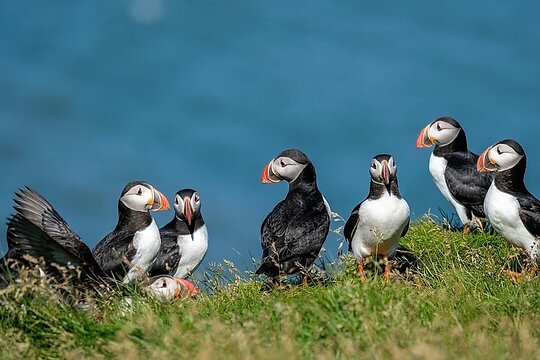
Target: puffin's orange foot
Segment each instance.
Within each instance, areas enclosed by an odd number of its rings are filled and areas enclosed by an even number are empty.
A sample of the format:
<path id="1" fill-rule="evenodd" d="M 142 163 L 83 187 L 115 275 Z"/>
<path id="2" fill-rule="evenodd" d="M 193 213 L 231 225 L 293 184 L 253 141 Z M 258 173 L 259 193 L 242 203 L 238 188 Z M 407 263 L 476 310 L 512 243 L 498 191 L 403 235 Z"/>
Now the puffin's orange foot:
<path id="1" fill-rule="evenodd" d="M 470 227 L 469 225 L 465 225 L 463 230 L 463 234 L 466 235 L 468 235 L 469 234 L 471 230 L 470 231 Z"/>
<path id="2" fill-rule="evenodd" d="M 533 277 L 535 277 L 537 275 L 538 269 L 538 265 L 537 267 L 536 263 L 533 263 L 531 266 L 530 272 L 530 276 Z"/>
<path id="3" fill-rule="evenodd" d="M 389 282 L 390 278 L 391 270 L 391 264 L 389 263 L 388 262 L 385 266 L 384 275 L 383 275 L 385 282 Z"/>
<path id="4" fill-rule="evenodd" d="M 517 283 L 523 281 L 524 277 L 524 273 L 522 272 L 517 272 L 509 270 L 503 270 L 503 273 L 509 276 L 511 281 L 515 283 Z"/>
<path id="5" fill-rule="evenodd" d="M 359 263 L 358 262 L 357 267 L 359 273 L 359 277 L 362 282 L 365 282 L 367 279 L 364 269 L 364 265 L 363 263 Z"/>

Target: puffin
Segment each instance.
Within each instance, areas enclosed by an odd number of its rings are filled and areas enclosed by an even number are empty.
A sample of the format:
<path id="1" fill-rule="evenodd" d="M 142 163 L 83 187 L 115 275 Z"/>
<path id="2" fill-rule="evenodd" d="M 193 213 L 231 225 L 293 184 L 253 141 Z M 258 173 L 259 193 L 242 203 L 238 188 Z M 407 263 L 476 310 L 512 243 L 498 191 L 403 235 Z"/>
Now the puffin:
<path id="1" fill-rule="evenodd" d="M 163 211 L 171 208 L 166 197 L 151 185 L 143 181 L 134 181 L 127 184 L 122 191 L 118 203 L 118 221 L 115 229 L 103 238 L 93 249 L 92 254 L 105 273 L 112 277 L 119 278 L 125 283 L 129 283 L 136 279 L 143 277 L 152 268 L 161 245 L 161 241 L 159 229 L 149 211 Z"/>
<path id="2" fill-rule="evenodd" d="M 330 217 L 327 203 L 318 188 L 315 167 L 307 156 L 298 149 L 289 149 L 282 152 L 269 162 L 262 171 L 261 180 L 262 184 L 270 184 L 282 181 L 287 181 L 289 185 L 285 199 L 278 203 L 262 222 L 261 229 L 261 236 L 262 258 L 260 267 L 256 270 L 256 274 L 263 274 L 276 280 L 280 274 L 292 274 L 309 268 L 317 258 L 329 231 Z M 307 283 L 307 277 L 303 276 L 303 282 Z"/>
<path id="3" fill-rule="evenodd" d="M 90 249 L 70 227 L 46 199 L 32 189 L 26 187 L 21 189 L 16 194 L 14 209 L 16 213 L 8 219 L 7 240 L 10 250 L 21 255 L 29 255 L 37 259 L 43 258 L 45 265 L 45 270 L 54 277 L 64 280 L 65 274 L 58 271 L 57 265 L 62 266 L 69 270 L 74 270 L 72 278 L 74 285 L 80 285 L 84 288 L 99 291 L 100 285 L 112 285 L 115 281 L 107 275 L 94 258 Z M 171 300 L 175 298 L 184 298 L 196 295 L 199 291 L 192 283 L 186 280 L 173 278 L 169 276 L 160 276 L 148 279 L 143 285 L 143 290 L 157 299 Z"/>
<path id="4" fill-rule="evenodd" d="M 384 257 L 388 259 L 394 259 L 398 247 L 400 238 L 406 235 L 410 221 L 410 210 L 407 202 L 402 197 L 399 192 L 397 176 L 397 167 L 394 157 L 388 154 L 379 154 L 372 158 L 369 170 L 370 174 L 370 186 L 368 196 L 353 209 L 344 227 L 344 235 L 349 244 L 349 249 L 354 255 L 361 280 L 366 280 L 364 269 L 364 259 L 369 256 Z M 388 281 L 391 269 L 391 265 L 388 261 L 385 266 L 384 279 Z"/>
<path id="5" fill-rule="evenodd" d="M 151 275 L 169 274 L 175 277 L 184 278 L 191 275 L 203 260 L 208 248 L 208 231 L 201 212 L 201 199 L 199 194 L 196 190 L 190 189 L 183 189 L 178 191 L 175 195 L 173 206 L 175 211 L 175 216 L 169 223 L 160 229 L 161 241 L 161 247 L 153 267 L 150 272 Z"/>
<path id="6" fill-rule="evenodd" d="M 536 274 L 538 261 L 540 254 L 540 201 L 530 193 L 524 182 L 524 178 L 526 167 L 526 155 L 523 148 L 516 140 L 506 139 L 488 147 L 480 156 L 477 162 L 478 171 L 496 173 L 485 198 L 484 207 L 487 218 L 497 233 L 513 245 L 524 250 L 531 261 L 531 272 Z M 514 277 L 523 275 L 508 271 L 507 272 Z"/>
<path id="7" fill-rule="evenodd" d="M 466 135 L 460 124 L 453 118 L 446 116 L 435 119 L 420 131 L 416 141 L 416 148 L 424 148 L 435 145 L 429 161 L 429 170 L 435 183 L 442 194 L 454 207 L 461 222 L 464 226 L 464 232 L 468 233 L 470 229 L 482 223 L 480 219 L 485 218 L 484 205 L 484 199 L 493 179 L 493 173 L 479 173 L 475 167 L 479 156 L 468 150 Z"/>

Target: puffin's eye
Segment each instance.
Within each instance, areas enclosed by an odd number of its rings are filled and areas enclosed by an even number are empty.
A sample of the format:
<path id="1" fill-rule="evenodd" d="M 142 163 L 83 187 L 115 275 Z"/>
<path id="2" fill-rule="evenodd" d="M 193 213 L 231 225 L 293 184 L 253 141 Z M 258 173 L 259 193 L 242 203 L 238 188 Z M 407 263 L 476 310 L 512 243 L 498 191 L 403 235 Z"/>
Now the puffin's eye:
<path id="1" fill-rule="evenodd" d="M 200 199 L 198 195 L 195 195 L 194 199 L 197 204 L 200 200 Z"/>
<path id="2" fill-rule="evenodd" d="M 442 128 L 439 123 L 437 123 L 437 127 L 436 127 L 439 132 L 440 130 L 441 132 Z"/>
<path id="3" fill-rule="evenodd" d="M 289 164 L 284 163 L 283 159 L 282 161 L 281 159 L 280 162 L 281 167 L 285 167 Z"/>
<path id="4" fill-rule="evenodd" d="M 377 167 L 375 163 L 372 163 L 371 167 L 374 169 L 378 168 Z"/>
<path id="5" fill-rule="evenodd" d="M 177 206 L 179 202 L 178 201 L 178 197 L 175 197 L 175 203 Z"/>
<path id="6" fill-rule="evenodd" d="M 499 147 L 497 147 L 497 150 L 496 148 L 498 154 L 501 155 L 502 153 Z"/>
<path id="7" fill-rule="evenodd" d="M 137 194 L 137 195 L 141 196 L 139 195 L 142 195 L 142 188 L 139 188 Z"/>

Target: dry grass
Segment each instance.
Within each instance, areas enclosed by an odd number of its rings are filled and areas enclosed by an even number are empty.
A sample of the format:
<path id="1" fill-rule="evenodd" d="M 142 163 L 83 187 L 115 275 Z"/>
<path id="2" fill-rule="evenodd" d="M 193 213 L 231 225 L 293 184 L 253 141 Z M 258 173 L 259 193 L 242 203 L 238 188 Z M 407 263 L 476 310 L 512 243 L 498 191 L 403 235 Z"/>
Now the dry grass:
<path id="1" fill-rule="evenodd" d="M 95 307 L 85 311 L 67 304 L 60 292 L 38 277 L 29 277 L 0 292 L 0 332 L 0 358 L 6 358 L 157 358 L 199 359 L 342 358 L 456 359 L 540 358 L 540 332 L 537 325 L 540 320 L 540 279 L 531 277 L 515 285 L 501 271 L 520 259 L 519 253 L 498 236 L 485 233 L 466 235 L 443 228 L 430 219 L 424 219 L 413 226 L 403 243 L 418 259 L 418 267 L 413 275 L 394 274 L 389 284 L 385 283 L 376 265 L 365 283 L 358 280 L 352 258 L 348 256 L 332 264 L 331 276 L 307 286 L 289 285 L 274 289 L 242 272 L 229 262 L 216 266 L 208 277 L 209 292 L 192 301 L 162 304 L 136 292 L 124 293 L 113 292 L 95 302 Z M 133 298 L 130 306 L 125 302 L 125 296 Z"/>

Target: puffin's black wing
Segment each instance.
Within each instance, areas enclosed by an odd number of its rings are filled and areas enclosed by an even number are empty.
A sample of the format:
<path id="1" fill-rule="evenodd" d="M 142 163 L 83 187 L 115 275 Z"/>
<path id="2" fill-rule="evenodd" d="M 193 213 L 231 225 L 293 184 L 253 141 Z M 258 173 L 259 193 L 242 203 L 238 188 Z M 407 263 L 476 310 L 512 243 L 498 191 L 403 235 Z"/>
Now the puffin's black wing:
<path id="1" fill-rule="evenodd" d="M 84 244 L 78 235 L 70 229 L 68 225 L 65 221 L 45 198 L 35 191 L 27 187 L 21 189 L 15 194 L 14 205 L 15 212 L 25 218 L 59 244 L 80 259 L 88 259 L 92 257 L 91 252 L 86 244 Z"/>
<path id="2" fill-rule="evenodd" d="M 330 219 L 323 201 L 314 207 L 305 207 L 300 199 L 287 199 L 278 204 L 263 222 L 261 229 L 261 243 L 263 250 L 262 264 L 257 273 L 264 273 L 270 276 L 275 276 L 280 271 L 275 265 L 288 263 L 288 266 L 294 266 L 295 260 L 300 262 L 305 258 L 316 258 L 328 234 Z"/>
<path id="3" fill-rule="evenodd" d="M 97 262 L 106 274 L 110 276 L 122 278 L 126 275 L 130 267 L 131 262 L 136 253 L 136 249 L 133 245 L 133 239 L 136 232 L 126 228 L 119 229 L 117 228 L 98 243 L 92 251 L 92 253 Z"/>
<path id="4" fill-rule="evenodd" d="M 354 234 L 356 230 L 359 218 L 359 210 L 362 203 L 360 203 L 353 209 L 344 227 L 344 236 L 345 238 L 349 243 L 348 251 L 352 251 L 352 245 L 351 245 Z"/>
<path id="5" fill-rule="evenodd" d="M 446 181 L 449 191 L 456 200 L 465 207 L 473 212 L 474 216 L 485 217 L 483 205 L 485 196 L 493 180 L 494 173 L 488 172 L 478 172 L 475 165 L 479 156 L 471 152 L 455 152 L 446 158 L 448 162 L 445 172 Z"/>
<path id="6" fill-rule="evenodd" d="M 540 238 L 540 201 L 530 194 L 516 196 L 520 206 L 519 213 L 520 218 L 528 231 L 536 238 Z"/>
<path id="7" fill-rule="evenodd" d="M 173 225 L 169 224 L 160 229 L 161 243 L 160 250 L 156 258 L 154 265 L 150 271 L 150 275 L 153 276 L 164 274 L 174 275 L 181 256 L 179 253 L 179 248 L 177 242 L 178 233 Z"/>
<path id="8" fill-rule="evenodd" d="M 7 233 L 7 238 L 13 249 L 22 254 L 27 254 L 36 258 L 44 258 L 45 262 L 49 267 L 53 263 L 66 267 L 78 267 L 83 276 L 90 276 L 96 278 L 105 276 L 102 270 L 91 255 L 91 251 L 87 248 L 86 254 L 89 254 L 88 257 L 82 258 L 52 238 L 52 237 L 31 221 L 20 214 L 15 214 L 9 221 Z"/>
<path id="9" fill-rule="evenodd" d="M 410 218 L 408 218 L 407 221 L 407 223 L 404 228 L 402 232 L 401 237 L 407 236 L 406 235 L 408 231 L 410 226 Z"/>

